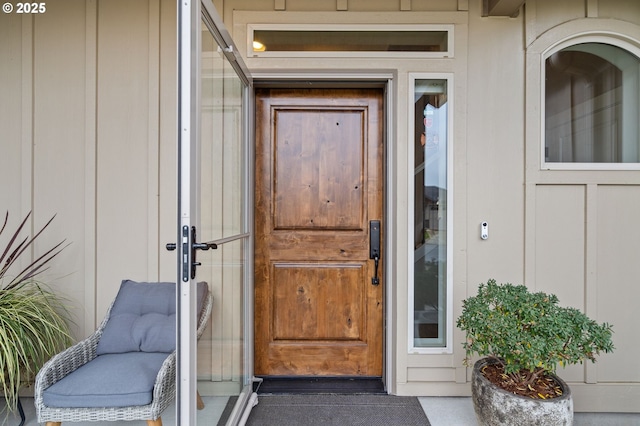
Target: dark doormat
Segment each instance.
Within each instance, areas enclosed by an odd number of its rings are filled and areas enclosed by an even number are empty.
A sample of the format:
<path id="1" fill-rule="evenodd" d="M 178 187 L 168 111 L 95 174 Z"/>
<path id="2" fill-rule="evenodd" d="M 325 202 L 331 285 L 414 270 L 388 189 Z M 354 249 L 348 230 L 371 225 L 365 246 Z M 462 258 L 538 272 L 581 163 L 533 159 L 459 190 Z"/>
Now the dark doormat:
<path id="1" fill-rule="evenodd" d="M 355 378 L 333 377 L 264 377 L 262 382 L 254 385 L 254 390 L 259 394 L 345 394 L 386 394 L 381 377 L 359 377 Z"/>
<path id="2" fill-rule="evenodd" d="M 246 425 L 251 426 L 298 426 L 329 425 L 352 426 L 362 425 L 371 426 L 426 426 L 430 425 L 420 403 L 416 397 L 405 397 L 386 395 L 329 395 L 308 394 L 304 395 L 259 395 L 257 404 L 252 410 Z"/>

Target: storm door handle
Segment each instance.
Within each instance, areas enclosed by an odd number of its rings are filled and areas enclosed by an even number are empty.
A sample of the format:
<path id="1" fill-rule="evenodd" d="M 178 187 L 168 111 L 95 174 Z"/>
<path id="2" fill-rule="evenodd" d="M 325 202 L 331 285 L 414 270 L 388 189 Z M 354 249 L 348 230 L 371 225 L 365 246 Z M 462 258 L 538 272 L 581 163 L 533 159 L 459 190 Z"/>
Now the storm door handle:
<path id="1" fill-rule="evenodd" d="M 182 232 L 183 236 L 183 253 L 186 253 L 188 248 L 188 244 L 191 243 L 190 262 L 185 255 L 182 261 L 182 280 L 186 282 L 191 276 L 191 279 L 195 279 L 196 275 L 196 267 L 201 265 L 201 263 L 197 262 L 196 253 L 197 250 L 202 250 L 217 249 L 217 245 L 214 243 L 196 243 L 196 227 L 192 225 L 190 233 L 188 226 L 183 226 Z M 170 251 L 176 250 L 178 244 L 174 243 L 166 243 L 166 249 Z M 190 274 L 188 273 L 190 268 Z"/>

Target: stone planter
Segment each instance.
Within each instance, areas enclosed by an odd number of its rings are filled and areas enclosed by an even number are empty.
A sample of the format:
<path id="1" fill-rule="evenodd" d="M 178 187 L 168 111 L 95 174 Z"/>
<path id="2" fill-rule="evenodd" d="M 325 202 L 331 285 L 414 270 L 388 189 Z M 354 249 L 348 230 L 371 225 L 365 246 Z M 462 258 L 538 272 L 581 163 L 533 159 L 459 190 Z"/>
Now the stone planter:
<path id="1" fill-rule="evenodd" d="M 484 358 L 475 363 L 472 375 L 472 398 L 478 423 L 485 426 L 506 425 L 556 426 L 573 424 L 573 403 L 570 388 L 560 377 L 554 376 L 563 391 L 562 396 L 553 399 L 541 400 L 528 398 L 510 393 L 498 387 L 485 378 L 481 372 L 482 368 L 489 363 L 488 359 Z"/>

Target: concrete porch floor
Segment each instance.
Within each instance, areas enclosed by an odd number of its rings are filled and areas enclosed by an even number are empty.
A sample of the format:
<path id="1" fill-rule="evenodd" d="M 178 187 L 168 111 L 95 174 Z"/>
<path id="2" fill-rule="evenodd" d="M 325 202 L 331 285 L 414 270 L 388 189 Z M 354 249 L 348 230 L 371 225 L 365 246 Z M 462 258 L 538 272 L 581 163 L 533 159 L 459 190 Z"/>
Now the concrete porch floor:
<path id="1" fill-rule="evenodd" d="M 477 426 L 471 399 L 462 397 L 420 397 L 419 399 L 432 426 Z M 640 426 L 640 413 L 574 413 L 574 426 Z M 227 402 L 228 397 L 203 397 L 205 408 L 198 412 L 198 425 L 216 426 Z M 62 423 L 77 426 L 146 426 L 146 421 L 125 421 L 121 422 L 90 422 Z M 26 417 L 25 426 L 38 426 L 35 416 L 35 409 L 32 398 L 21 398 Z M 164 426 L 176 425 L 175 418 L 175 408 L 172 406 L 167 409 L 162 417 Z M 3 412 L 0 423 L 7 426 L 17 426 L 20 421 L 19 416 L 10 416 L 6 419 Z M 2 402 L 0 406 L 4 407 Z"/>

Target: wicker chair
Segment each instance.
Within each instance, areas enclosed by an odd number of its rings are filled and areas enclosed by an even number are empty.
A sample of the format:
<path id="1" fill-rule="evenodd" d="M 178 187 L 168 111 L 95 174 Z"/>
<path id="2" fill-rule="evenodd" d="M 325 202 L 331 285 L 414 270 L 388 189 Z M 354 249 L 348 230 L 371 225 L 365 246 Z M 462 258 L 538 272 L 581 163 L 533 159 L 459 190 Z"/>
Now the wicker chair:
<path id="1" fill-rule="evenodd" d="M 47 397 L 43 397 L 43 392 L 81 367 L 96 359 L 100 353 L 99 343 L 109 322 L 114 306 L 118 300 L 117 296 L 109 308 L 105 317 L 98 329 L 89 337 L 51 358 L 42 368 L 36 376 L 34 399 L 38 423 L 46 422 L 47 426 L 59 426 L 62 422 L 101 421 L 146 420 L 149 426 L 162 426 L 161 414 L 176 397 L 176 361 L 175 336 L 172 341 L 173 351 L 166 353 L 152 353 L 156 358 L 156 364 L 161 363 L 151 394 L 146 390 L 146 398 L 151 397 L 151 402 L 145 405 L 96 407 L 95 404 L 85 408 L 79 400 L 54 404 L 46 405 Z M 197 328 L 197 338 L 201 338 L 211 313 L 213 300 L 206 283 L 198 283 L 198 302 L 199 312 Z M 126 279 L 122 284 L 120 294 L 126 282 L 136 284 L 150 285 L 152 283 L 134 283 Z M 198 394 L 198 409 L 204 407 Z M 156 320 L 149 320 L 147 324 L 156 324 Z M 83 373 L 78 372 L 75 379 L 78 384 L 78 375 Z M 175 301 L 175 283 L 173 289 Z M 81 399 L 83 395 L 75 396 Z M 146 361 L 142 365 L 148 365 Z M 162 360 L 166 354 L 166 359 Z"/>

